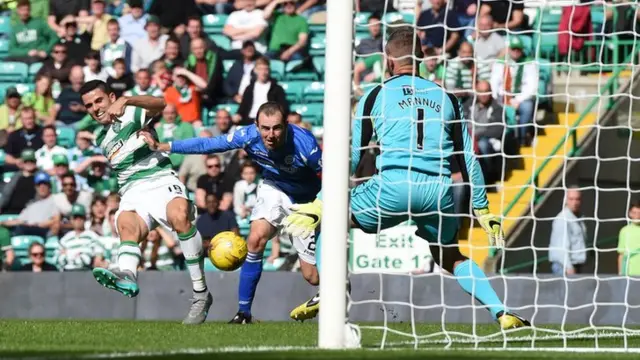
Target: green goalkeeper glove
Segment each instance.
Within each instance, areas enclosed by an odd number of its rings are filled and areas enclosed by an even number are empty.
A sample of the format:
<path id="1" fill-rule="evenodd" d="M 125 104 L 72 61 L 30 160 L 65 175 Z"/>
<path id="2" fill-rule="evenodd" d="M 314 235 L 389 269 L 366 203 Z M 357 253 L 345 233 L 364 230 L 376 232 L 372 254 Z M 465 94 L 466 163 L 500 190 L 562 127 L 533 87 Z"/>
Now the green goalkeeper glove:
<path id="1" fill-rule="evenodd" d="M 478 221 L 483 229 L 487 234 L 490 241 L 490 245 L 496 247 L 500 248 L 504 248 L 505 243 L 504 240 L 504 236 L 501 222 L 499 218 L 494 215 L 490 213 L 488 208 L 481 209 L 474 209 L 474 213 L 476 216 Z"/>
<path id="2" fill-rule="evenodd" d="M 296 204 L 290 207 L 292 213 L 286 217 L 283 223 L 283 231 L 295 237 L 302 237 L 304 238 L 314 233 L 322 218 L 322 200 L 317 199 L 312 202 L 303 204 Z"/>

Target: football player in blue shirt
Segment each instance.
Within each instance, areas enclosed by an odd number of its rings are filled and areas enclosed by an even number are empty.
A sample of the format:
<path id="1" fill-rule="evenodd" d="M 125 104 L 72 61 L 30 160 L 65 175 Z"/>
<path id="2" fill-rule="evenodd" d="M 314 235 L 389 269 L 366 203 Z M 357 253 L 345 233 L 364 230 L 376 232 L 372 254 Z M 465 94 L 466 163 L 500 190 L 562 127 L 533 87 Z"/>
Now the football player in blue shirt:
<path id="1" fill-rule="evenodd" d="M 431 252 L 440 266 L 454 275 L 460 286 L 488 309 L 503 329 L 529 326 L 528 321 L 508 311 L 495 292 L 483 271 L 473 261 L 460 254 L 458 246 L 458 221 L 454 212 L 451 175 L 449 159 L 453 154 L 461 166 L 464 181 L 472 186 L 474 212 L 483 228 L 488 234 L 492 246 L 504 247 L 501 221 L 489 212 L 484 181 L 480 167 L 474 155 L 472 140 L 462 114 L 459 100 L 434 83 L 416 76 L 417 60 L 422 58 L 420 43 L 412 29 L 401 28 L 390 34 L 385 50 L 388 69 L 392 77 L 372 89 L 359 100 L 353 125 L 352 142 L 352 174 L 356 169 L 363 150 L 376 133 L 381 153 L 376 160 L 377 175 L 351 190 L 351 225 L 369 233 L 376 233 L 380 230 L 395 226 L 410 219 L 418 225 L 417 235 L 431 242 Z M 285 219 L 285 231 L 295 236 L 302 236 L 315 230 L 321 219 L 322 203 L 319 198 L 313 202 L 293 206 L 294 213 Z"/>
<path id="2" fill-rule="evenodd" d="M 262 270 L 262 260 L 266 242 L 278 234 L 283 220 L 290 212 L 292 204 L 312 201 L 320 190 L 321 182 L 319 176 L 322 169 L 321 161 L 322 153 L 313 134 L 307 130 L 287 123 L 284 110 L 276 102 L 267 102 L 259 108 L 255 124 L 238 129 L 234 133 L 211 138 L 195 138 L 165 143 L 158 143 L 149 132 L 141 132 L 150 148 L 155 150 L 181 154 L 203 154 L 218 153 L 236 149 L 244 149 L 250 158 L 261 166 L 263 183 L 258 188 L 258 201 L 251 214 L 250 234 L 247 239 L 248 255 L 241 268 L 239 290 L 239 311 L 229 323 L 248 323 L 252 321 L 251 307 Z M 303 277 L 312 285 L 319 285 L 319 279 L 315 255 L 316 240 L 314 232 L 310 232 L 303 237 L 292 237 L 291 240 L 298 253 Z M 316 316 L 319 309 L 319 298 L 317 295 L 292 311 L 291 316 L 297 320 L 305 320 Z"/>

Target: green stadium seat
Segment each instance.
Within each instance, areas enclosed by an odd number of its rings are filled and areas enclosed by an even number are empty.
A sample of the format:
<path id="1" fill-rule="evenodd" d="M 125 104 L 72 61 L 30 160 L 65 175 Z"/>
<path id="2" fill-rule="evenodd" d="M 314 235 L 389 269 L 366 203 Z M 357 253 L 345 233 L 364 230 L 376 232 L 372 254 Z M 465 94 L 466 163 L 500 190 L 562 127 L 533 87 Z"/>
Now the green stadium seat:
<path id="1" fill-rule="evenodd" d="M 235 62 L 235 60 L 223 60 L 223 67 L 225 76 L 227 74 Z"/>
<path id="2" fill-rule="evenodd" d="M 285 80 L 307 80 L 314 81 L 318 79 L 317 73 L 312 72 L 307 69 L 303 67 L 305 63 L 301 60 L 292 60 L 287 62 L 285 66 Z"/>
<path id="3" fill-rule="evenodd" d="M 15 172 L 7 172 L 3 173 L 3 181 L 4 183 L 8 183 L 11 179 L 14 176 Z"/>
<path id="4" fill-rule="evenodd" d="M 313 103 L 317 102 L 322 103 L 324 100 L 325 95 L 324 94 L 324 82 L 314 82 L 309 84 L 303 89 L 303 93 L 302 98 L 305 103 Z"/>
<path id="5" fill-rule="evenodd" d="M 550 89 L 552 80 L 552 65 L 550 61 L 546 59 L 538 59 L 539 75 L 539 82 L 538 95 L 547 95 L 550 93 Z M 550 98 L 546 96 L 539 96 L 538 100 L 539 104 L 547 104 L 550 100 Z"/>
<path id="6" fill-rule="evenodd" d="M 36 75 L 42 66 L 44 64 L 39 62 L 38 63 L 34 63 L 29 66 L 29 76 L 30 80 L 34 80 Z"/>
<path id="7" fill-rule="evenodd" d="M 558 43 L 558 34 L 551 32 L 544 32 L 540 33 L 535 33 L 533 39 L 533 46 L 534 52 L 537 52 L 536 57 L 551 58 L 555 53 Z"/>
<path id="8" fill-rule="evenodd" d="M 533 24 L 533 30 L 537 32 L 538 30 L 545 31 L 558 31 L 558 26 L 560 22 L 562 13 L 562 7 L 544 7 L 539 9 Z"/>
<path id="9" fill-rule="evenodd" d="M 323 55 L 325 54 L 326 42 L 326 36 L 323 34 L 316 34 L 311 38 L 310 45 L 311 43 L 309 52 L 311 56 Z"/>
<path id="10" fill-rule="evenodd" d="M 15 86 L 17 91 L 22 95 L 23 95 L 30 92 L 34 92 L 35 90 L 35 84 L 33 83 L 22 83 L 20 84 L 16 84 Z"/>
<path id="11" fill-rule="evenodd" d="M 321 33 L 322 34 L 326 33 L 326 24 L 309 24 L 309 30 L 311 34 Z"/>
<path id="12" fill-rule="evenodd" d="M 0 166 L 3 166 L 5 163 L 6 159 L 6 155 L 5 151 L 0 149 Z"/>
<path id="13" fill-rule="evenodd" d="M 356 32 L 365 31 L 367 30 L 367 26 L 368 20 L 372 13 L 368 12 L 359 12 L 354 18 L 354 24 Z"/>
<path id="14" fill-rule="evenodd" d="M 6 16 L 2 16 L 1 18 L 0 16 L 0 35 L 8 36 L 11 32 L 11 28 L 10 17 Z"/>
<path id="15" fill-rule="evenodd" d="M 57 127 L 57 141 L 58 145 L 67 148 L 72 148 L 75 144 L 75 130 L 70 127 Z"/>
<path id="16" fill-rule="evenodd" d="M 7 57 L 8 55 L 9 44 L 9 40 L 4 38 L 0 38 L 0 59 L 3 59 Z"/>
<path id="17" fill-rule="evenodd" d="M 508 126 L 513 126 L 517 125 L 516 118 L 516 110 L 514 107 L 510 106 L 504 106 L 505 114 L 505 121 Z"/>
<path id="18" fill-rule="evenodd" d="M 5 82 L 16 83 L 28 80 L 28 67 L 26 64 L 18 62 L 0 62 L 0 82 Z"/>
<path id="19" fill-rule="evenodd" d="M 325 68 L 325 57 L 323 56 L 317 56 L 312 58 L 312 62 L 316 72 L 322 76 L 324 76 Z"/>
<path id="20" fill-rule="evenodd" d="M 228 17 L 227 15 L 209 14 L 202 17 L 203 29 L 207 34 L 221 34 Z"/>
<path id="21" fill-rule="evenodd" d="M 233 104 L 221 104 L 216 107 L 216 110 L 222 109 L 226 110 L 232 115 L 236 113 L 238 108 L 239 108 L 239 104 L 231 103 Z"/>
<path id="22" fill-rule="evenodd" d="M 387 13 L 383 18 L 383 23 L 388 24 L 390 24 L 397 21 L 402 21 L 408 24 L 413 24 L 414 22 L 414 15 L 410 13 L 409 13 L 390 12 L 392 13 Z"/>
<path id="23" fill-rule="evenodd" d="M 18 218 L 19 216 L 19 214 L 0 214 L 0 222 L 8 221 L 10 220 L 14 220 Z"/>
<path id="24" fill-rule="evenodd" d="M 275 79 L 279 81 L 283 80 L 285 75 L 285 63 L 279 60 L 271 60 L 270 63 L 271 76 Z"/>
<path id="25" fill-rule="evenodd" d="M 44 245 L 45 243 L 44 239 L 39 236 L 35 236 L 26 235 L 22 236 L 13 236 L 11 239 L 12 246 L 15 252 L 16 252 L 16 256 L 26 256 L 29 246 L 34 242 L 38 242 Z"/>
<path id="26" fill-rule="evenodd" d="M 594 33 L 597 34 L 601 34 L 603 29 L 602 28 L 605 21 L 605 15 L 604 6 L 592 5 L 591 10 L 591 14 L 592 28 Z"/>
<path id="27" fill-rule="evenodd" d="M 231 50 L 231 40 L 226 36 L 222 34 L 213 34 L 209 35 L 209 37 L 216 45 L 222 49 L 227 50 Z"/>
<path id="28" fill-rule="evenodd" d="M 290 103 L 297 103 L 302 102 L 302 96 L 304 88 L 309 84 L 309 82 L 303 81 L 292 81 L 288 82 L 284 82 L 280 83 L 280 84 L 285 92 L 287 99 Z"/>
<path id="29" fill-rule="evenodd" d="M 291 107 L 291 111 L 297 112 L 302 116 L 303 120 L 309 122 L 313 125 L 321 125 L 323 121 L 323 104 L 315 103 L 311 103 L 309 104 L 293 104 Z"/>

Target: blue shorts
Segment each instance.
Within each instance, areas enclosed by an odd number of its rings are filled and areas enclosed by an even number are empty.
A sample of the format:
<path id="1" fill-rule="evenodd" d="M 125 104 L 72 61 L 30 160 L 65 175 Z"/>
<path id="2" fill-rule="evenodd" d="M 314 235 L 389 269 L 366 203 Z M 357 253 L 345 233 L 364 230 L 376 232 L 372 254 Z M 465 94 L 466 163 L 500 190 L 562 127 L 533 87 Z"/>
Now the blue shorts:
<path id="1" fill-rule="evenodd" d="M 418 228 L 416 235 L 433 243 L 444 244 L 457 244 L 458 220 L 454 211 L 452 184 L 451 178 L 447 176 L 437 176 L 397 169 L 383 171 L 351 190 L 351 215 L 353 220 L 360 229 L 367 233 L 377 233 L 381 230 L 395 226 L 408 220 L 413 220 Z"/>

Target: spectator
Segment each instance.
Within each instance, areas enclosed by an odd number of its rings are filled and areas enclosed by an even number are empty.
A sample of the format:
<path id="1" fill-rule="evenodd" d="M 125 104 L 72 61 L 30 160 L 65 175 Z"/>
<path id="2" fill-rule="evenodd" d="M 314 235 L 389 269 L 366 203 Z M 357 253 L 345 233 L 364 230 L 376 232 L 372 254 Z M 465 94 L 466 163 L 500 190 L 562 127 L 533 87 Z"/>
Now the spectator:
<path id="1" fill-rule="evenodd" d="M 42 135 L 44 145 L 39 149 L 35 151 L 37 161 L 37 165 L 39 169 L 46 172 L 52 176 L 54 173 L 53 157 L 56 153 L 67 157 L 67 149 L 58 145 L 57 144 L 57 138 L 56 129 L 54 126 L 48 125 L 43 128 Z"/>
<path id="2" fill-rule="evenodd" d="M 9 134 L 5 148 L 5 170 L 7 170 L 7 165 L 15 166 L 19 162 L 18 158 L 25 149 L 36 150 L 43 146 L 42 133 L 41 127 L 36 124 L 35 111 L 32 107 L 23 107 L 20 116 L 22 124 L 22 128 Z"/>
<path id="3" fill-rule="evenodd" d="M 424 59 L 419 65 L 419 72 L 420 76 L 426 79 L 434 82 L 441 85 L 445 75 L 445 69 L 443 65 L 439 61 L 434 49 L 428 48 L 424 53 Z"/>
<path id="4" fill-rule="evenodd" d="M 168 87 L 172 85 L 172 78 L 173 76 L 172 71 L 169 70 L 166 64 L 163 59 L 157 59 L 152 65 L 152 71 L 150 79 L 150 85 L 151 87 L 159 89 L 162 94 Z"/>
<path id="5" fill-rule="evenodd" d="M 101 52 L 102 65 L 110 76 L 115 76 L 116 72 L 114 68 L 114 62 L 118 59 L 123 59 L 125 66 L 125 73 L 129 73 L 131 68 L 131 61 L 133 49 L 132 49 L 131 45 L 120 36 L 120 26 L 117 20 L 111 19 L 107 24 L 108 42 L 102 47 Z"/>
<path id="6" fill-rule="evenodd" d="M 114 93 L 118 98 L 131 89 L 135 86 L 134 79 L 131 73 L 127 73 L 125 59 L 119 58 L 113 61 L 113 66 L 114 74 L 111 76 L 109 76 L 106 82 L 109 87 Z"/>
<path id="7" fill-rule="evenodd" d="M 505 39 L 494 30 L 493 26 L 494 24 L 493 19 L 489 13 L 480 17 L 477 24 L 477 32 L 474 33 L 473 37 L 475 41 L 475 58 L 478 60 L 492 60 L 504 56 L 505 50 Z"/>
<path id="8" fill-rule="evenodd" d="M 178 176 L 181 182 L 185 184 L 188 190 L 192 192 L 196 192 L 198 181 L 202 175 L 206 175 L 207 171 L 205 163 L 207 155 L 194 154 L 192 155 L 187 155 L 184 159 L 180 167 Z M 209 130 L 201 130 L 198 136 L 208 138 L 213 136 Z"/>
<path id="9" fill-rule="evenodd" d="M 60 37 L 64 36 L 66 22 L 70 21 L 74 21 L 76 17 L 85 17 L 89 15 L 89 2 L 84 0 L 49 0 L 50 7 L 49 8 L 48 24 Z"/>
<path id="10" fill-rule="evenodd" d="M 203 213 L 206 209 L 205 199 L 207 194 L 215 194 L 218 199 L 222 199 L 225 206 L 225 210 L 229 208 L 230 203 L 229 199 L 232 197 L 233 183 L 229 184 L 223 181 L 222 164 L 219 156 L 213 154 L 207 156 L 205 164 L 206 166 L 206 174 L 202 175 L 197 181 L 197 188 L 195 194 L 195 204 Z"/>
<path id="11" fill-rule="evenodd" d="M 169 142 L 175 140 L 181 140 L 195 137 L 195 132 L 193 126 L 186 122 L 182 122 L 180 117 L 178 116 L 175 105 L 168 103 L 163 111 L 163 115 L 157 128 L 158 139 L 163 142 Z M 174 168 L 179 168 L 184 160 L 185 155 L 173 153 L 169 155 Z"/>
<path id="12" fill-rule="evenodd" d="M 124 96 L 129 96 L 148 95 L 158 97 L 162 97 L 163 95 L 162 90 L 155 86 L 151 86 L 151 77 L 149 71 L 146 69 L 141 69 L 137 71 L 135 78 L 135 86 L 131 89 L 124 92 Z"/>
<path id="13" fill-rule="evenodd" d="M 94 161 L 96 156 L 104 158 L 101 154 L 101 150 L 97 147 L 93 145 L 93 137 L 88 131 L 79 131 L 76 135 L 75 142 L 76 146 L 68 150 L 68 153 L 71 167 L 76 173 L 81 174 L 89 167 L 90 163 Z"/>
<path id="14" fill-rule="evenodd" d="M 549 250 L 549 260 L 551 264 L 551 272 L 557 275 L 572 275 L 580 273 L 583 265 L 586 261 L 587 230 L 581 215 L 581 194 L 579 189 L 575 187 L 570 187 L 566 192 L 566 205 L 553 221 Z"/>
<path id="15" fill-rule="evenodd" d="M 89 190 L 93 190 L 94 194 L 101 196 L 107 196 L 110 194 L 118 191 L 117 179 L 108 175 L 107 170 L 107 159 L 101 156 L 92 158 L 93 161 L 90 164 L 90 169 L 86 177 Z"/>
<path id="16" fill-rule="evenodd" d="M 235 50 L 241 49 L 243 42 L 247 40 L 254 41 L 257 51 L 261 53 L 265 53 L 267 48 L 264 42 L 264 31 L 269 27 L 264 17 L 263 10 L 257 9 L 255 0 L 235 0 L 237 10 L 230 14 L 223 29 L 223 34 L 229 37 L 232 41 L 231 48 Z"/>
<path id="17" fill-rule="evenodd" d="M 174 238 L 177 235 L 172 235 L 164 229 L 159 227 L 154 230 L 150 231 L 146 240 L 140 243 L 141 249 L 143 255 L 144 267 L 147 270 L 153 270 L 168 271 L 175 270 L 177 265 L 175 260 L 177 254 L 172 251 L 178 252 L 182 254 L 176 241 Z M 182 256 L 182 261 L 184 261 L 184 256 Z"/>
<path id="18" fill-rule="evenodd" d="M 504 108 L 491 98 L 491 88 L 488 81 L 482 80 L 477 83 L 476 88 L 477 95 L 467 100 L 464 105 L 467 119 L 472 119 L 472 134 L 477 143 L 479 154 L 479 158 L 483 171 L 486 183 L 492 183 L 500 178 L 502 170 L 502 160 L 501 156 L 503 147 L 504 125 L 503 116 L 504 112 Z"/>
<path id="19" fill-rule="evenodd" d="M 309 27 L 305 18 L 296 13 L 296 0 L 277 0 L 270 3 L 264 10 L 264 17 L 267 21 L 271 20 L 271 40 L 270 40 L 267 54 L 270 58 L 284 61 L 295 60 L 301 60 L 305 58 L 307 53 L 307 46 L 309 34 Z M 281 3 L 283 7 L 281 12 L 278 11 L 274 12 L 275 8 Z"/>
<path id="20" fill-rule="evenodd" d="M 179 37 L 180 45 L 180 52 L 184 57 L 191 52 L 191 42 L 193 39 L 200 38 L 204 40 L 206 45 L 206 49 L 216 52 L 220 52 L 217 46 L 213 41 L 209 39 L 207 35 L 203 30 L 201 17 L 197 15 L 193 15 L 187 18 L 186 32 Z"/>
<path id="21" fill-rule="evenodd" d="M 458 56 L 447 63 L 445 77 L 445 87 L 448 91 L 453 93 L 464 102 L 469 97 L 474 95 L 474 85 L 479 81 L 490 80 L 492 68 L 488 64 L 483 62 L 477 64 L 474 58 L 473 46 L 469 42 L 465 42 L 460 45 L 458 52 Z"/>
<path id="22" fill-rule="evenodd" d="M 67 232 L 59 241 L 60 246 L 58 259 L 58 266 L 64 271 L 69 271 L 86 270 L 103 265 L 104 261 L 103 254 L 104 250 L 99 240 L 99 235 L 92 231 L 86 229 L 86 207 L 79 204 L 73 204 L 71 211 L 71 231 Z"/>
<path id="23" fill-rule="evenodd" d="M 149 16 L 145 26 L 146 36 L 134 43 L 131 68 L 135 72 L 141 69 L 146 69 L 156 60 L 163 56 L 166 42 L 169 36 L 165 34 L 161 34 L 159 19 L 155 16 Z"/>
<path id="24" fill-rule="evenodd" d="M 383 62 L 384 60 L 382 54 L 371 54 L 357 60 L 354 66 L 353 79 L 353 83 L 356 95 L 361 96 L 364 94 L 364 90 L 359 86 L 363 81 L 367 83 L 377 83 L 381 82 L 384 75 L 384 66 Z"/>
<path id="25" fill-rule="evenodd" d="M 201 92 L 205 89 L 207 85 L 205 80 L 186 69 L 182 68 L 176 68 L 173 72 L 173 84 L 166 89 L 164 93 L 165 100 L 167 104 L 173 104 L 177 111 L 183 121 L 191 123 L 195 127 L 202 127 L 201 114 Z"/>
<path id="26" fill-rule="evenodd" d="M 508 55 L 505 61 L 496 61 L 493 66 L 491 78 L 491 86 L 494 98 L 506 105 L 512 106 L 516 109 L 519 116 L 518 139 L 521 145 L 527 146 L 531 145 L 532 135 L 531 125 L 534 119 L 535 103 L 535 99 L 538 89 L 538 72 L 535 61 L 525 57 L 523 51 L 523 45 L 519 37 L 515 36 L 511 38 L 508 48 Z"/>
<path id="27" fill-rule="evenodd" d="M 11 240 L 11 234 L 9 230 L 3 227 L 0 227 L 0 272 L 2 271 L 11 269 L 14 263 L 15 259 L 15 252 L 14 252 Z"/>
<path id="28" fill-rule="evenodd" d="M 31 17 L 31 6 L 29 0 L 19 0 L 17 6 L 17 10 L 19 21 L 15 22 L 12 26 L 9 44 L 8 57 L 3 60 L 8 61 L 18 61 L 30 64 L 41 61 L 47 57 L 51 49 L 58 39 L 56 33 L 50 29 L 48 25 L 41 19 Z"/>
<path id="29" fill-rule="evenodd" d="M 303 123 L 301 114 L 295 112 L 290 112 L 287 117 L 287 122 L 290 124 L 299 126 Z"/>
<path id="30" fill-rule="evenodd" d="M 159 18 L 159 23 L 162 27 L 162 32 L 166 34 L 176 29 L 176 32 L 180 33 L 184 33 L 185 23 L 188 17 L 196 13 L 195 0 L 180 0 L 179 6 L 176 6 L 175 0 L 154 0 L 148 12 L 151 15 Z"/>
<path id="31" fill-rule="evenodd" d="M 423 48 L 434 48 L 437 55 L 453 53 L 460 38 L 459 32 L 455 29 L 460 27 L 457 19 L 458 15 L 452 10 L 447 10 L 445 0 L 430 0 L 431 4 L 431 9 L 423 11 L 417 21 L 418 31 Z"/>
<path id="32" fill-rule="evenodd" d="M 161 58 L 164 62 L 167 68 L 170 70 L 177 66 L 183 66 L 183 60 L 180 53 L 180 44 L 178 39 L 174 36 L 170 36 L 167 40 L 165 47 L 163 56 Z"/>
<path id="33" fill-rule="evenodd" d="M 232 0 L 195 0 L 196 8 L 203 14 L 227 14 L 234 10 L 233 9 Z"/>
<path id="34" fill-rule="evenodd" d="M 185 65 L 185 69 L 195 74 L 206 82 L 206 87 L 202 93 L 203 99 L 207 106 L 214 106 L 217 102 L 217 98 L 223 94 L 223 70 L 221 56 L 215 51 L 210 50 L 206 48 L 206 44 L 202 38 L 196 38 L 191 41 L 191 52 L 187 58 Z"/>
<path id="35" fill-rule="evenodd" d="M 241 174 L 242 180 L 235 183 L 233 192 L 234 212 L 241 219 L 248 218 L 257 202 L 257 192 L 259 181 L 258 181 L 256 165 L 249 161 L 243 164 L 241 168 Z"/>
<path id="36" fill-rule="evenodd" d="M 278 85 L 275 79 L 271 78 L 270 74 L 269 59 L 262 57 L 257 59 L 254 71 L 256 76 L 247 87 L 244 92 L 237 114 L 234 115 L 233 120 L 234 124 L 248 124 L 253 123 L 257 113 L 258 108 L 267 101 L 273 101 L 281 105 L 288 114 L 289 107 L 285 93 L 282 87 Z"/>
<path id="37" fill-rule="evenodd" d="M 512 31 L 523 30 L 527 26 L 526 16 L 524 13 L 524 1 L 496 0 L 481 0 L 480 16 L 490 14 L 494 21 L 493 27 L 497 29 L 507 29 Z"/>
<path id="38" fill-rule="evenodd" d="M 381 53 L 383 49 L 383 42 L 381 28 L 381 18 L 379 13 L 374 13 L 368 17 L 368 29 L 370 37 L 361 40 L 356 48 L 356 54 L 361 56 L 362 55 L 367 55 L 377 53 Z"/>
<path id="39" fill-rule="evenodd" d="M 20 213 L 16 219 L 5 221 L 1 225 L 5 227 L 13 227 L 13 231 L 14 235 L 30 235 L 39 236 L 44 238 L 51 234 L 57 233 L 57 223 L 53 220 L 57 214 L 57 210 L 51 194 L 51 184 L 49 175 L 43 172 L 38 172 L 34 178 L 36 198 L 28 204 Z"/>
<path id="40" fill-rule="evenodd" d="M 59 41 L 66 46 L 67 56 L 74 64 L 80 65 L 82 61 L 91 49 L 91 38 L 90 34 L 85 32 L 81 33 L 78 33 L 78 24 L 74 21 L 65 22 L 65 35 Z"/>
<path id="41" fill-rule="evenodd" d="M 78 191 L 83 190 L 88 188 L 86 179 L 70 170 L 69 165 L 69 160 L 67 155 L 56 154 L 52 156 L 54 167 L 54 172 L 52 182 L 52 189 L 54 194 L 64 191 L 64 177 L 70 174 L 74 176 Z"/>
<path id="42" fill-rule="evenodd" d="M 0 131 L 5 131 L 9 133 L 21 128 L 22 124 L 20 118 L 20 114 L 22 107 L 21 96 L 15 87 L 12 86 L 7 88 L 5 94 L 5 99 L 4 104 L 0 105 Z"/>
<path id="43" fill-rule="evenodd" d="M 4 214 L 18 214 L 26 207 L 27 203 L 34 199 L 36 194 L 35 188 L 34 177 L 37 170 L 35 152 L 31 149 L 24 149 L 21 154 L 21 163 L 18 165 L 19 171 L 14 174 L 6 185 L 2 189 L 0 200 L 0 212 Z"/>
<path id="44" fill-rule="evenodd" d="M 231 116 L 227 110 L 223 109 L 218 109 L 216 112 L 215 124 L 213 128 L 211 128 L 211 132 L 213 137 L 222 135 L 226 135 L 230 134 L 234 132 L 236 127 L 233 124 L 231 120 Z M 223 156 L 230 152 L 226 152 L 218 155 Z"/>
<path id="45" fill-rule="evenodd" d="M 383 0 L 355 0 L 355 9 L 357 13 L 362 12 L 375 12 L 386 13 L 395 11 L 395 8 L 393 6 L 393 1 Z"/>
<path id="46" fill-rule="evenodd" d="M 143 0 L 127 0 L 130 8 L 130 13 L 119 18 L 118 20 L 120 27 L 120 34 L 124 41 L 129 44 L 136 44 L 140 40 L 147 36 L 145 29 L 145 25 L 147 21 L 147 14 L 144 13 L 143 4 Z"/>
<path id="47" fill-rule="evenodd" d="M 472 25 L 476 18 L 476 14 L 478 10 L 478 0 L 453 0 L 453 11 L 457 16 L 457 20 L 461 27 L 466 27 Z"/>
<path id="48" fill-rule="evenodd" d="M 31 16 L 43 20 L 46 24 L 49 11 L 49 0 L 30 0 L 31 10 Z M 8 8 L 11 11 L 10 20 L 12 24 L 19 21 L 19 15 L 17 9 L 19 1 L 4 1 L 3 8 L 5 12 Z"/>
<path id="49" fill-rule="evenodd" d="M 618 272 L 620 275 L 631 276 L 636 276 L 640 275 L 640 257 L 636 256 L 640 253 L 640 202 L 636 202 L 631 204 L 628 214 L 630 222 L 620 230 L 618 241 Z"/>
<path id="50" fill-rule="evenodd" d="M 221 211 L 219 208 L 219 199 L 217 195 L 213 193 L 206 194 L 205 202 L 206 210 L 198 217 L 196 224 L 198 230 L 204 239 L 211 239 L 220 232 L 228 231 L 232 231 L 238 234 L 239 230 L 234 214 L 229 211 Z"/>
<path id="51" fill-rule="evenodd" d="M 314 14 L 318 12 L 326 11 L 326 0 L 304 0 L 302 4 L 297 8 L 296 12 L 306 18 L 310 18 Z"/>
<path id="52" fill-rule="evenodd" d="M 72 210 L 72 206 L 76 204 L 82 205 L 85 209 L 90 207 L 93 195 L 89 192 L 84 190 L 78 191 L 77 189 L 76 176 L 70 173 L 61 176 L 62 192 L 53 195 L 53 199 L 56 206 L 56 211 L 57 215 L 54 221 L 58 223 L 58 228 L 65 232 L 67 230 L 72 229 L 72 225 L 68 221 Z"/>
<path id="53" fill-rule="evenodd" d="M 103 197 L 98 195 L 94 197 L 94 198 L 91 204 L 90 212 L 90 216 L 85 225 L 85 228 L 94 232 L 100 236 L 104 235 L 103 234 L 103 228 L 105 221 L 107 221 L 106 203 L 106 199 Z"/>
<path id="54" fill-rule="evenodd" d="M 52 78 L 46 73 L 41 73 L 35 76 L 35 91 L 27 93 L 22 97 L 22 103 L 24 106 L 33 107 L 36 112 L 37 121 L 44 125 L 51 125 L 55 124 L 55 118 L 56 114 L 55 101 L 52 94 Z"/>
<path id="55" fill-rule="evenodd" d="M 256 50 L 252 41 L 245 41 L 241 49 L 242 59 L 234 62 L 224 80 L 224 88 L 226 96 L 233 99 L 235 102 L 240 103 L 242 98 L 242 94 L 253 78 L 253 71 L 255 66 Z"/>
<path id="56" fill-rule="evenodd" d="M 83 32 L 92 34 L 91 39 L 91 50 L 99 51 L 108 42 L 109 38 L 107 29 L 109 21 L 113 19 L 111 15 L 105 12 L 106 9 L 105 0 L 91 0 L 91 15 L 76 18 L 81 25 L 81 31 Z"/>
<path id="57" fill-rule="evenodd" d="M 19 271 L 24 271 L 37 273 L 47 271 L 58 271 L 57 267 L 45 261 L 46 255 L 46 251 L 44 246 L 39 242 L 35 241 L 30 244 L 28 251 L 30 262 L 21 266 Z"/>
<path id="58" fill-rule="evenodd" d="M 71 70 L 69 77 L 71 84 L 63 89 L 57 100 L 57 120 L 64 125 L 71 125 L 81 120 L 86 115 L 86 111 L 79 91 L 84 83 L 84 72 L 81 66 L 74 66 Z"/>
<path id="59" fill-rule="evenodd" d="M 74 65 L 74 61 L 68 57 L 67 46 L 61 42 L 54 45 L 51 55 L 51 58 L 46 59 L 38 72 L 38 75 L 43 74 L 47 74 L 62 87 L 67 86 L 70 82 L 69 78 L 71 69 Z"/>
<path id="60" fill-rule="evenodd" d="M 106 264 L 102 264 L 102 266 L 110 269 L 117 268 L 117 251 L 120 244 L 120 240 L 116 234 L 115 215 L 118 209 L 112 209 L 107 212 L 107 219 L 103 228 L 103 235 L 99 239 L 100 242 L 104 250 L 104 257 Z"/>
<path id="61" fill-rule="evenodd" d="M 94 80 L 100 80 L 106 82 L 108 78 L 108 74 L 101 64 L 100 53 L 92 49 L 85 57 L 85 65 L 83 69 L 85 82 L 88 82 Z"/>

